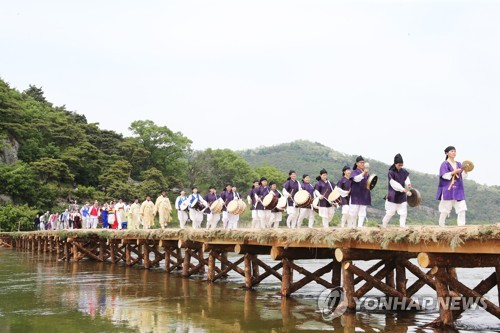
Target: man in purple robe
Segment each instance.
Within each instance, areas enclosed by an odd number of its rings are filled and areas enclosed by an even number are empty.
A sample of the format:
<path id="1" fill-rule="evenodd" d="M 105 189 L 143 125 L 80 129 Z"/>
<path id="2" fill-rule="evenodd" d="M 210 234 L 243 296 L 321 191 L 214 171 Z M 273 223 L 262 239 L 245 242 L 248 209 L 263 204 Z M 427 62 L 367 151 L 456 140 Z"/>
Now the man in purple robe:
<path id="1" fill-rule="evenodd" d="M 262 177 L 259 182 L 259 187 L 255 191 L 255 198 L 257 203 L 256 208 L 260 223 L 260 228 L 264 229 L 270 225 L 271 218 L 272 218 L 271 214 L 271 210 L 265 209 L 262 202 L 265 196 L 272 192 L 267 185 L 267 178 Z"/>
<path id="2" fill-rule="evenodd" d="M 405 227 L 407 215 L 407 196 L 412 194 L 405 187 L 411 188 L 411 183 L 409 177 L 409 172 L 403 168 L 404 165 L 402 156 L 398 153 L 394 158 L 394 164 L 389 168 L 388 177 L 388 192 L 385 204 L 386 213 L 382 221 L 383 223 L 383 227 L 386 227 L 397 211 L 400 217 L 400 227 Z"/>
<path id="3" fill-rule="evenodd" d="M 439 207 L 440 216 L 439 221 L 439 226 L 445 226 L 446 219 L 449 215 L 453 207 L 457 215 L 457 225 L 461 226 L 465 225 L 466 221 L 465 215 L 467 210 L 463 183 L 463 179 L 467 179 L 467 173 L 462 168 L 462 164 L 455 160 L 456 154 L 456 150 L 454 146 L 450 146 L 445 149 L 446 159 L 441 165 L 439 174 L 440 176 L 436 199 L 440 200 Z"/>
<path id="4" fill-rule="evenodd" d="M 221 197 L 224 203 L 222 215 L 223 228 L 226 229 L 228 225 L 229 220 L 229 216 L 227 210 L 227 204 L 233 200 L 234 199 L 234 195 L 232 191 L 232 185 L 228 183 L 227 183 L 225 187 L 225 191 L 221 192 Z"/>
<path id="5" fill-rule="evenodd" d="M 207 202 L 208 206 L 205 210 L 205 213 L 207 213 L 207 220 L 206 229 L 216 229 L 218 223 L 220 219 L 220 213 L 214 213 L 210 210 L 210 206 L 217 200 L 221 197 L 216 193 L 216 189 L 214 186 L 210 186 L 209 191 L 209 193 L 203 199 Z"/>
<path id="6" fill-rule="evenodd" d="M 362 227 L 366 216 L 367 206 L 371 206 L 371 193 L 366 184 L 369 177 L 368 168 L 364 168 L 365 162 L 363 156 L 358 156 L 350 176 L 351 184 L 349 211 L 348 227 L 356 227 L 356 217 L 358 218 L 357 225 L 358 227 Z"/>
<path id="7" fill-rule="evenodd" d="M 342 172 L 342 178 L 337 182 L 337 186 L 341 189 L 345 191 L 350 193 L 351 187 L 351 182 L 352 182 L 350 178 L 351 172 L 351 168 L 347 165 L 343 167 Z M 347 197 L 341 197 L 342 209 L 341 227 L 345 227 L 346 224 L 348 220 L 349 212 L 349 207 L 350 195 L 345 196 Z"/>
<path id="8" fill-rule="evenodd" d="M 315 179 L 318 181 L 315 186 L 315 194 L 319 199 L 319 214 L 322 219 L 322 224 L 324 228 L 328 227 L 330 222 L 333 218 L 335 211 L 335 206 L 332 205 L 328 199 L 329 195 L 333 192 L 336 187 L 336 185 L 328 179 L 328 174 L 326 170 L 322 169 L 319 176 Z M 348 193 L 338 188 L 338 190 L 342 196 L 346 196 Z"/>
<path id="9" fill-rule="evenodd" d="M 258 215 L 256 208 L 257 202 L 256 203 L 255 191 L 258 189 L 259 185 L 259 180 L 254 180 L 253 184 L 251 188 L 247 193 L 247 201 L 250 207 L 252 215 L 252 225 L 251 223 L 252 228 L 258 228 L 260 227 L 260 223 Z"/>
<path id="10" fill-rule="evenodd" d="M 288 228 L 296 228 L 299 215 L 298 214 L 298 210 L 295 206 L 295 202 L 292 197 L 301 189 L 301 185 L 296 178 L 296 173 L 293 169 L 289 171 L 289 176 L 287 180 L 283 185 L 283 196 L 288 197 L 287 204 L 287 211 L 286 209 L 288 215 L 286 223 Z"/>
<path id="11" fill-rule="evenodd" d="M 281 222 L 282 218 L 282 211 L 275 207 L 271 212 L 271 218 L 269 228 L 273 227 L 275 228 L 279 228 L 279 223 Z M 269 183 L 271 191 L 279 198 L 281 198 L 281 194 L 277 189 L 277 187 L 276 182 L 272 181 Z"/>
<path id="12" fill-rule="evenodd" d="M 315 219 L 314 212 L 312 208 L 312 204 L 308 207 L 300 208 L 299 211 L 299 216 L 297 224 L 297 227 L 300 227 L 304 219 L 308 218 L 308 226 L 309 228 L 313 228 Z M 306 191 L 310 194 L 311 198 L 315 198 L 314 191 L 314 187 L 311 183 L 311 179 L 309 175 L 305 174 L 304 174 L 302 180 L 303 178 L 303 181 L 301 185 L 301 189 Z"/>

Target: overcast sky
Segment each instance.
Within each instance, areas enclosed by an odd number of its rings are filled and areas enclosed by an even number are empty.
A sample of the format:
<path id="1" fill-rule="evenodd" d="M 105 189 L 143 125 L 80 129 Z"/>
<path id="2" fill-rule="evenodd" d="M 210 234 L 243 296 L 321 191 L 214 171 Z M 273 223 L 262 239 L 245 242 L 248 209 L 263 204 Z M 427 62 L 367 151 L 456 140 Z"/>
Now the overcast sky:
<path id="1" fill-rule="evenodd" d="M 192 140 L 194 149 L 216 148 L 245 149 L 305 139 L 319 142 L 341 152 L 392 163 L 395 153 L 402 153 L 407 168 L 437 175 L 447 145 L 457 146 L 457 160 L 472 160 L 476 167 L 469 177 L 483 184 L 500 185 L 498 138 L 500 98 L 500 1 L 181 1 L 17 1 L 4 1 L 0 14 L 0 76 L 21 92 L 31 84 L 42 87 L 49 101 L 85 115 L 89 122 L 99 122 L 101 127 L 129 135 L 128 127 L 133 120 L 147 119 L 181 132 Z"/>

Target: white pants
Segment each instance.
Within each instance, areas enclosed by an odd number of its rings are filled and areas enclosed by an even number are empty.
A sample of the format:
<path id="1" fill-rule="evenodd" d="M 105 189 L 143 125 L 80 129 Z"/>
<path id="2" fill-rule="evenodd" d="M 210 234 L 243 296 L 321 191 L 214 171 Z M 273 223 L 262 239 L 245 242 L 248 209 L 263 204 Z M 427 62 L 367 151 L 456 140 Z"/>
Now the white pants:
<path id="1" fill-rule="evenodd" d="M 260 219 L 257 210 L 252 210 L 252 228 L 260 228 Z"/>
<path id="2" fill-rule="evenodd" d="M 232 214 L 228 213 L 228 221 L 227 228 L 230 229 L 235 229 L 238 227 L 239 215 Z"/>
<path id="3" fill-rule="evenodd" d="M 272 221 L 272 217 L 271 212 L 270 210 L 257 210 L 259 219 L 260 221 L 260 228 L 264 229 L 271 225 Z"/>
<path id="4" fill-rule="evenodd" d="M 82 219 L 83 225 L 85 229 L 90 229 L 91 227 L 90 221 L 90 217 L 88 216 L 84 217 L 82 217 Z"/>
<path id="5" fill-rule="evenodd" d="M 365 205 L 360 205 L 350 204 L 349 207 L 349 212 L 348 227 L 356 227 L 356 217 L 358 217 L 357 226 L 361 228 L 366 217 L 367 206 Z"/>
<path id="6" fill-rule="evenodd" d="M 96 216 L 90 216 L 89 223 L 90 227 L 93 229 L 97 229 L 98 221 L 98 217 Z"/>
<path id="7" fill-rule="evenodd" d="M 271 216 L 272 214 L 271 223 L 269 227 L 279 228 L 279 223 L 281 222 L 282 218 L 282 212 L 273 212 L 272 211 Z"/>
<path id="8" fill-rule="evenodd" d="M 297 228 L 300 228 L 304 219 L 308 219 L 308 226 L 309 228 L 313 228 L 314 222 L 314 213 L 313 209 L 309 208 L 300 208 L 299 211 L 299 217 L 297 223 Z"/>
<path id="9" fill-rule="evenodd" d="M 335 207 L 333 206 L 329 207 L 320 207 L 318 208 L 320 217 L 322 218 L 322 225 L 325 229 L 326 228 L 329 226 L 329 223 L 333 218 L 335 211 Z"/>
<path id="10" fill-rule="evenodd" d="M 343 205 L 342 208 L 342 214 L 341 223 L 341 227 L 345 227 L 349 219 L 349 205 Z"/>
<path id="11" fill-rule="evenodd" d="M 467 210 L 467 206 L 465 200 L 458 201 L 456 200 L 441 200 L 439 204 L 439 210 L 440 214 L 439 223 L 440 226 L 445 226 L 446 217 L 447 218 L 451 212 L 452 208 L 454 208 L 457 215 L 457 226 L 463 226 L 466 222 L 465 217 L 465 213 Z"/>
<path id="12" fill-rule="evenodd" d="M 229 218 L 229 213 L 227 211 L 223 211 L 222 214 L 222 219 L 223 227 L 224 229 L 228 228 Z"/>
<path id="13" fill-rule="evenodd" d="M 177 213 L 180 225 L 180 228 L 183 229 L 185 228 L 185 225 L 188 218 L 188 213 L 186 211 L 178 210 L 178 213 Z"/>
<path id="14" fill-rule="evenodd" d="M 189 209 L 189 216 L 192 222 L 193 229 L 194 228 L 200 228 L 203 220 L 203 212 L 199 211 L 198 211 L 195 209 Z"/>
<path id="15" fill-rule="evenodd" d="M 293 206 L 287 206 L 286 211 L 288 215 L 286 223 L 288 228 L 296 228 L 299 216 L 299 209 Z"/>
<path id="16" fill-rule="evenodd" d="M 207 214 L 207 224 L 206 228 L 209 229 L 209 228 L 213 230 L 214 229 L 216 229 L 217 225 L 220 220 L 221 213 L 216 214 L 210 213 L 211 214 Z"/>
<path id="17" fill-rule="evenodd" d="M 399 214 L 400 218 L 400 227 L 405 227 L 406 220 L 407 216 L 407 202 L 405 202 L 398 204 L 390 202 L 386 200 L 385 205 L 386 213 L 382 221 L 383 223 L 383 227 L 387 227 L 387 226 L 391 219 L 395 214 L 396 212 Z"/>

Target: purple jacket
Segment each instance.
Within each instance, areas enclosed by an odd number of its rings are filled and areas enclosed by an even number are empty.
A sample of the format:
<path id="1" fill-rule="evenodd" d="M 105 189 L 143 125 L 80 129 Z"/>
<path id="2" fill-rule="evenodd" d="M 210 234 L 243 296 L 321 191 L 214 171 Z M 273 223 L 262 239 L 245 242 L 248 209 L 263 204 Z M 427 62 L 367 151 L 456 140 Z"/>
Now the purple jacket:
<path id="1" fill-rule="evenodd" d="M 204 212 L 205 212 L 208 214 L 212 213 L 211 212 L 210 207 L 213 202 L 217 200 L 220 196 L 216 194 L 207 193 L 209 194 L 205 195 L 204 199 L 208 204 L 208 208 L 206 208 Z"/>
<path id="2" fill-rule="evenodd" d="M 220 197 L 222 198 L 224 202 L 223 211 L 227 211 L 227 209 L 226 207 L 229 202 L 233 200 L 233 193 L 232 191 L 228 192 L 226 190 L 222 192 Z"/>
<path id="3" fill-rule="evenodd" d="M 354 179 L 359 174 L 363 173 L 363 170 L 357 169 L 352 171 L 350 178 L 351 182 L 350 204 L 360 205 L 364 205 L 368 206 L 371 205 L 371 191 L 367 189 L 366 184 L 369 177 L 368 175 L 364 175 L 363 179 L 359 182 L 355 182 Z"/>
<path id="4" fill-rule="evenodd" d="M 262 201 L 265 196 L 271 192 L 270 188 L 268 186 L 264 187 L 262 186 L 260 186 L 253 192 L 262 200 L 257 203 L 256 210 L 264 210 L 264 207 L 261 201 Z"/>
<path id="5" fill-rule="evenodd" d="M 441 165 L 439 174 L 440 176 L 439 180 L 439 184 L 436 197 L 437 200 L 456 200 L 458 201 L 465 200 L 465 193 L 464 191 L 462 175 L 460 174 L 454 177 L 454 182 L 450 189 L 450 186 L 453 180 L 447 180 L 441 177 L 446 173 L 454 171 L 454 170 L 450 163 L 446 159 Z M 456 162 L 457 168 L 462 168 L 461 162 Z"/>
<path id="6" fill-rule="evenodd" d="M 351 180 L 345 177 L 343 177 L 337 182 L 337 186 L 341 189 L 345 191 L 349 191 L 351 188 Z M 341 197 L 341 201 L 342 205 L 349 205 L 350 199 L 350 193 L 349 195 L 345 197 Z"/>
<path id="7" fill-rule="evenodd" d="M 390 179 L 394 180 L 405 188 L 405 181 L 409 175 L 408 171 L 404 169 L 399 170 L 395 169 L 390 169 L 388 173 L 388 180 L 389 182 L 388 187 L 388 191 L 387 200 L 393 203 L 400 204 L 407 201 L 407 197 L 406 193 L 394 190 L 390 184 Z"/>
<path id="8" fill-rule="evenodd" d="M 328 201 L 327 199 L 328 197 L 336 186 L 335 184 L 328 180 L 325 183 L 323 180 L 319 180 L 316 184 L 315 186 L 315 190 L 319 192 L 320 194 L 324 196 L 324 199 L 320 200 L 319 201 L 319 207 L 331 207 L 331 205 Z"/>
<path id="9" fill-rule="evenodd" d="M 300 190 L 300 186 L 298 181 L 296 180 L 294 181 L 290 179 L 283 184 L 283 188 L 287 190 L 286 191 L 292 195 L 292 197 Z M 290 198 L 287 199 L 288 206 L 294 206 L 294 201 Z"/>

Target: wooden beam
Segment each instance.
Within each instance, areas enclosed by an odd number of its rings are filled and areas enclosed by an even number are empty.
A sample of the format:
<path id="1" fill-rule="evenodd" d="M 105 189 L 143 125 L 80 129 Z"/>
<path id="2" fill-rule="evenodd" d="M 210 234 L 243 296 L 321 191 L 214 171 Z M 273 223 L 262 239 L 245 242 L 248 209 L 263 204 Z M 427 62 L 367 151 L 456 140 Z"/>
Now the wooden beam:
<path id="1" fill-rule="evenodd" d="M 331 271 L 334 264 L 333 261 L 328 264 L 312 273 L 301 267 L 292 262 L 289 263 L 292 269 L 304 275 L 302 279 L 292 284 L 289 289 L 289 295 L 300 289 L 309 283 L 309 282 L 314 281 L 319 284 L 327 288 L 331 288 L 335 287 L 333 284 L 328 282 L 320 277 Z"/>
<path id="2" fill-rule="evenodd" d="M 499 306 L 500 304 L 500 267 L 495 267 L 495 272 L 497 283 L 497 287 L 498 301 Z"/>
<path id="3" fill-rule="evenodd" d="M 292 268 L 290 264 L 294 260 L 286 258 L 282 258 L 284 259 L 281 259 L 283 265 L 282 274 L 282 275 L 281 296 L 289 297 L 291 293 L 290 294 L 290 289 L 293 282 L 292 272 Z"/>
<path id="4" fill-rule="evenodd" d="M 270 254 L 272 259 L 277 260 L 281 260 L 286 258 L 291 260 L 302 259 L 330 259 L 334 257 L 334 253 L 333 249 L 315 248 L 287 248 L 272 246 Z"/>
<path id="5" fill-rule="evenodd" d="M 425 253 L 423 252 L 418 254 L 417 260 L 420 266 L 425 268 L 437 266 L 442 267 L 446 266 L 451 267 L 462 267 L 466 268 L 487 267 L 496 267 L 500 266 L 500 254 L 463 254 L 457 255 L 453 253 Z"/>
<path id="6" fill-rule="evenodd" d="M 237 254 L 247 254 L 260 255 L 258 254 L 265 255 L 269 255 L 271 250 L 271 246 L 254 245 L 240 244 L 236 244 L 234 247 L 234 252 Z"/>
<path id="7" fill-rule="evenodd" d="M 372 274 L 385 264 L 385 262 L 384 260 L 380 260 L 368 269 L 365 271 L 369 274 Z M 354 285 L 356 285 L 364 280 L 360 277 L 356 277 L 354 280 Z"/>
<path id="8" fill-rule="evenodd" d="M 362 260 L 366 261 L 373 260 L 389 260 L 393 259 L 398 256 L 406 258 L 412 258 L 416 257 L 416 253 L 401 252 L 397 251 L 377 250 L 373 250 L 345 248 L 336 248 L 335 251 L 335 257 L 338 262 L 347 261 Z"/>
<path id="9" fill-rule="evenodd" d="M 394 269 L 394 262 L 392 261 L 384 261 L 385 265 L 384 267 L 373 276 L 373 279 L 381 281 L 384 278 Z M 355 297 L 359 299 L 360 298 L 370 291 L 375 286 L 370 282 L 373 280 L 367 281 L 369 280 L 364 280 L 367 282 L 359 288 L 355 293 Z M 371 275 L 366 272 L 367 276 L 371 276 Z M 364 277 L 360 276 L 362 279 L 364 279 Z"/>
<path id="10" fill-rule="evenodd" d="M 332 260 L 333 265 L 332 268 L 332 278 L 331 282 L 334 287 L 341 286 L 341 278 L 342 272 L 341 263 L 335 260 Z"/>
<path id="11" fill-rule="evenodd" d="M 342 272 L 343 288 L 345 292 L 345 295 L 347 303 L 346 311 L 351 313 L 356 312 L 355 294 L 354 275 L 352 270 L 347 269 L 352 266 L 351 262 L 347 261 L 342 263 Z"/>
<path id="12" fill-rule="evenodd" d="M 235 245 L 227 244 L 217 244 L 203 243 L 202 247 L 202 251 L 204 252 L 208 252 L 213 251 L 220 253 L 225 252 L 234 252 Z"/>
<path id="13" fill-rule="evenodd" d="M 178 242 L 178 246 L 179 248 L 190 249 L 198 250 L 202 249 L 203 242 L 199 242 L 190 240 L 184 240 L 180 239 Z"/>
<path id="14" fill-rule="evenodd" d="M 263 262 L 259 259 L 255 257 L 252 262 L 253 267 L 253 276 L 254 278 L 252 282 L 252 286 L 259 284 L 260 282 L 269 276 L 272 275 L 279 279 L 281 282 L 282 278 L 282 274 L 281 274 L 277 271 L 283 267 L 283 264 L 281 260 L 277 265 L 276 265 L 272 267 L 269 266 Z M 256 266 L 260 266 L 260 267 L 264 268 L 265 272 L 256 276 L 255 273 L 255 269 L 254 269 Z"/>
<path id="15" fill-rule="evenodd" d="M 439 303 L 439 309 L 441 324 L 441 328 L 446 329 L 454 328 L 453 316 L 451 307 L 446 302 L 451 300 L 449 292 L 448 285 L 449 277 L 445 269 L 438 269 L 435 275 L 436 277 L 435 283 L 437 294 L 438 300 L 442 300 Z"/>
<path id="16" fill-rule="evenodd" d="M 414 273 L 419 279 L 413 283 L 410 287 L 407 288 L 407 296 L 410 297 L 420 290 L 423 286 L 427 284 L 428 285 L 435 290 L 435 283 L 433 278 L 436 271 L 437 271 L 437 267 L 434 268 L 430 269 L 429 269 L 427 273 L 423 274 L 424 273 L 419 270 L 418 271 L 418 275 Z"/>

